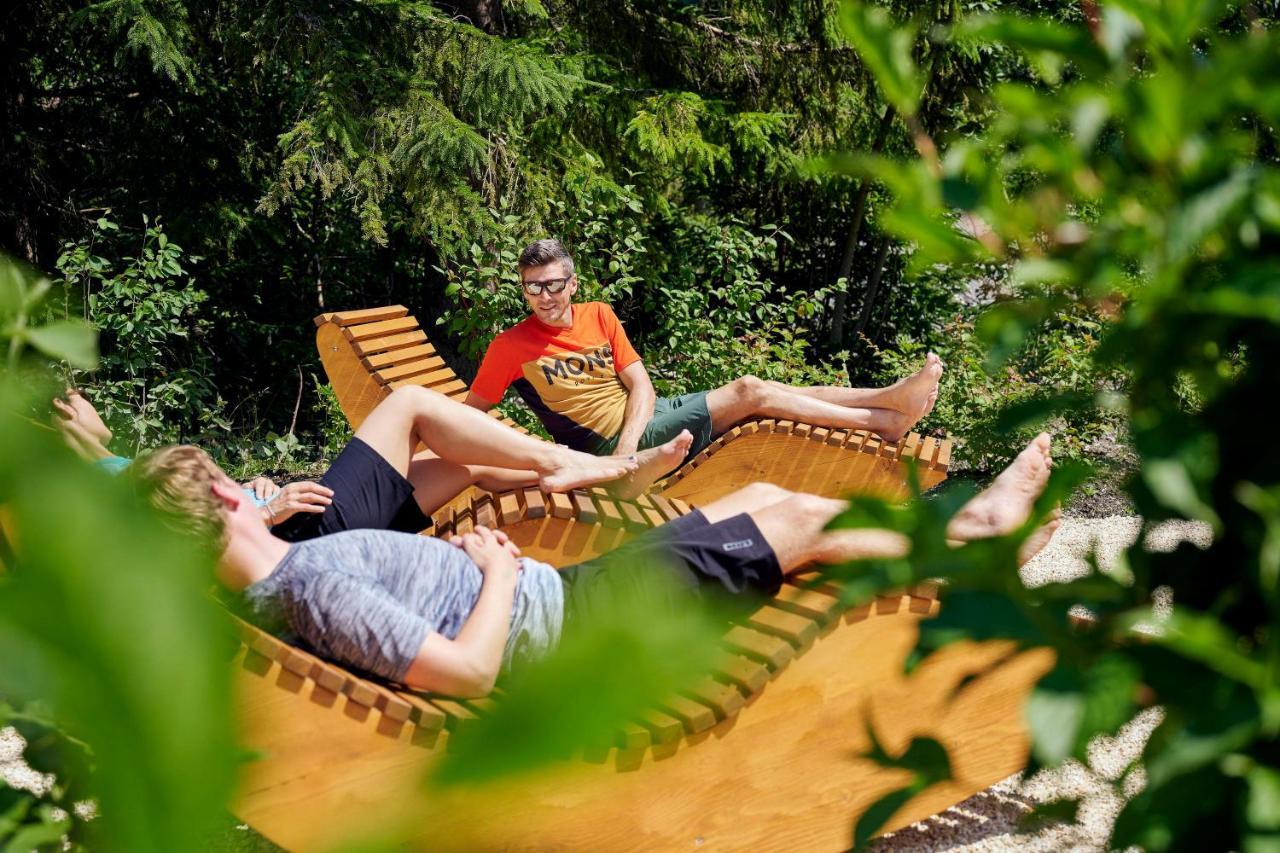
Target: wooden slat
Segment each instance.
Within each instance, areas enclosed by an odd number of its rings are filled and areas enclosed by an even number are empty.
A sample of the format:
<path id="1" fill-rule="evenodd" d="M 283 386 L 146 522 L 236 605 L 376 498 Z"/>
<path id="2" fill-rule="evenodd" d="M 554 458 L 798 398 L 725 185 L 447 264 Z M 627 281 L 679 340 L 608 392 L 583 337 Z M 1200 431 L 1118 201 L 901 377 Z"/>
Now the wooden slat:
<path id="1" fill-rule="evenodd" d="M 838 598 L 813 590 L 785 583 L 772 601 L 772 605 L 780 609 L 813 619 L 825 624 L 838 616 L 842 608 Z"/>
<path id="2" fill-rule="evenodd" d="M 748 625 L 765 633 L 780 637 L 799 649 L 808 649 L 819 634 L 819 625 L 813 620 L 770 606 L 764 606 L 747 618 Z"/>
<path id="3" fill-rule="evenodd" d="M 795 652 L 791 645 L 782 639 L 740 626 L 734 626 L 723 636 L 724 644 L 731 650 L 744 655 L 749 658 L 763 662 L 775 671 L 785 667 L 795 656 Z"/>
<path id="4" fill-rule="evenodd" d="M 473 516 L 477 524 L 493 529 L 497 527 L 497 513 L 491 496 L 486 494 L 474 499 L 472 504 Z"/>
<path id="5" fill-rule="evenodd" d="M 737 688 L 716 681 L 706 676 L 684 692 L 687 697 L 711 708 L 719 721 L 734 715 L 744 706 L 745 700 Z"/>
<path id="6" fill-rule="evenodd" d="M 474 528 L 474 517 L 469 507 L 464 509 L 455 511 L 452 524 L 455 533 L 460 536 L 472 532 Z"/>
<path id="7" fill-rule="evenodd" d="M 419 345 L 399 348 L 384 352 L 374 353 L 361 359 L 361 363 L 369 370 L 378 370 L 402 364 L 426 360 L 434 367 L 442 366 L 446 363 L 436 352 L 434 346 L 429 343 Z"/>
<path id="8" fill-rule="evenodd" d="M 624 522 L 629 529 L 637 530 L 649 528 L 643 515 L 638 508 L 632 503 L 628 501 L 620 501 L 619 503 L 622 513 Z"/>
<path id="9" fill-rule="evenodd" d="M 650 497 L 654 505 L 661 514 L 668 520 L 672 520 L 682 515 L 674 506 L 670 500 L 659 495 L 651 495 Z"/>
<path id="10" fill-rule="evenodd" d="M 952 443 L 950 439 L 944 439 L 939 442 L 939 448 L 938 453 L 932 466 L 933 469 L 945 472 L 949 469 L 952 451 Z"/>
<path id="11" fill-rule="evenodd" d="M 929 469 L 933 468 L 939 448 L 936 438 L 931 436 L 922 438 L 920 453 L 918 459 L 921 469 Z"/>
<path id="12" fill-rule="evenodd" d="M 380 694 L 371 683 L 356 676 L 337 664 L 329 663 L 330 667 L 345 678 L 345 682 L 341 691 L 353 701 L 360 705 L 371 708 L 376 708 Z"/>
<path id="13" fill-rule="evenodd" d="M 425 386 L 439 383 L 450 377 L 455 377 L 454 372 L 445 365 L 443 359 L 436 357 L 432 357 L 406 361 L 376 370 L 375 377 L 381 380 L 385 385 L 393 381 L 417 376 L 421 374 L 445 378 L 431 382 L 425 381 L 420 382 Z"/>
<path id="14" fill-rule="evenodd" d="M 429 385 L 430 389 L 446 396 L 458 396 L 466 394 L 468 386 L 460 380 L 456 379 L 440 384 Z M 424 381 L 419 381 L 429 377 L 435 382 L 435 374 L 429 374 L 422 376 L 416 376 L 406 379 L 392 382 L 385 386 L 394 390 L 408 386 L 419 386 L 426 387 Z"/>
<path id="15" fill-rule="evenodd" d="M 687 734 L 695 734 L 713 727 L 717 721 L 715 711 L 703 704 L 679 695 L 672 695 L 659 703 L 659 708 L 680 720 Z"/>
<path id="16" fill-rule="evenodd" d="M 400 305 L 392 305 L 383 307 L 323 313 L 315 318 L 315 323 L 318 328 L 326 322 L 332 322 L 341 327 L 359 324 L 375 322 L 403 317 L 408 314 L 408 308 Z"/>
<path id="17" fill-rule="evenodd" d="M 343 332 L 348 341 L 364 341 L 389 336 L 409 333 L 419 329 L 417 320 L 412 317 L 402 317 L 395 319 L 391 319 L 343 327 Z"/>
<path id="18" fill-rule="evenodd" d="M 600 523 L 607 528 L 614 529 L 618 529 L 622 528 L 624 524 L 622 516 L 616 501 L 611 498 L 605 497 L 596 497 L 596 503 L 599 509 L 600 517 Z"/>
<path id="19" fill-rule="evenodd" d="M 655 744 L 662 744 L 680 740 L 683 734 L 683 726 L 679 720 L 664 713 L 656 710 L 651 709 L 643 712 L 639 724 L 648 730 Z"/>
<path id="20" fill-rule="evenodd" d="M 374 682 L 367 682 L 379 695 L 376 706 L 388 719 L 397 722 L 409 721 L 412 714 L 412 705 L 390 689 Z"/>
<path id="21" fill-rule="evenodd" d="M 713 670 L 713 676 L 723 681 L 736 685 L 740 689 L 751 695 L 762 689 L 770 679 L 770 673 L 764 664 L 751 660 L 740 655 L 726 653 L 717 660 Z"/>
<path id="22" fill-rule="evenodd" d="M 530 519 L 538 519 L 544 517 L 546 513 L 544 498 L 542 493 L 539 489 L 530 487 L 523 490 L 524 504 L 526 508 L 526 517 Z"/>
<path id="23" fill-rule="evenodd" d="M 477 715 L 463 704 L 454 700 L 440 697 L 432 696 L 430 701 L 447 715 L 446 726 L 452 728 L 459 724 L 478 719 Z"/>
<path id="24" fill-rule="evenodd" d="M 550 493 L 551 509 L 550 511 L 553 518 L 570 519 L 573 517 L 573 505 L 568 496 L 564 493 Z"/>
<path id="25" fill-rule="evenodd" d="M 636 750 L 648 748 L 653 742 L 653 738 L 649 730 L 642 726 L 632 723 L 625 723 L 616 734 L 616 746 L 622 749 Z"/>
<path id="26" fill-rule="evenodd" d="M 571 495 L 575 507 L 577 519 L 585 523 L 594 523 L 598 517 L 595 507 L 589 495 L 581 490 L 575 490 Z"/>
<path id="27" fill-rule="evenodd" d="M 431 731 L 438 731 L 443 728 L 446 720 L 446 714 L 423 697 L 409 691 L 397 691 L 399 696 L 412 707 L 410 719 L 421 728 Z"/>
<path id="28" fill-rule="evenodd" d="M 420 330 L 415 330 L 410 332 L 353 342 L 353 348 L 357 356 L 364 357 L 374 354 L 401 348 L 419 345 L 428 342 L 427 336 Z"/>
<path id="29" fill-rule="evenodd" d="M 502 525 L 512 525 L 518 522 L 521 518 L 522 514 L 519 499 L 516 493 L 512 492 L 502 494 L 498 498 L 499 513 Z"/>

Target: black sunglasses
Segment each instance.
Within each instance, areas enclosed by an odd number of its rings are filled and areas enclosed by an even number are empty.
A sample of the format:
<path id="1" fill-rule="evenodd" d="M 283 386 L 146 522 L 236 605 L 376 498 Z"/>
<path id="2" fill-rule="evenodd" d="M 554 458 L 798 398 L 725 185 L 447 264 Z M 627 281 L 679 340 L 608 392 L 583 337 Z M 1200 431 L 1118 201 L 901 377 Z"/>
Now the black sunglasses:
<path id="1" fill-rule="evenodd" d="M 550 279 L 543 281 L 522 281 L 522 287 L 525 293 L 532 296 L 539 296 L 545 291 L 552 294 L 557 294 L 564 290 L 572 276 L 569 277 Z"/>

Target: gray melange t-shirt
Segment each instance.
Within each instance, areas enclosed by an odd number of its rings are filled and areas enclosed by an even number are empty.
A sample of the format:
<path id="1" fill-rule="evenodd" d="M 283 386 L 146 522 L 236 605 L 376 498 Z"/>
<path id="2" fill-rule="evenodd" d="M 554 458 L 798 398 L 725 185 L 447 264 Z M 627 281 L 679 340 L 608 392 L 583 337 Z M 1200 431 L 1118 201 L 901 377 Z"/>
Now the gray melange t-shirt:
<path id="1" fill-rule="evenodd" d="M 268 631 L 290 630 L 322 655 L 389 679 L 401 681 L 427 635 L 433 630 L 452 640 L 457 636 L 478 600 L 484 575 L 462 550 L 439 539 L 391 531 L 355 530 L 330 535 L 292 545 L 288 553 L 268 577 L 247 587 L 242 594 L 251 618 Z M 510 631 L 502 658 L 505 672 L 514 662 L 548 653 L 560 640 L 565 592 L 554 567 L 521 557 L 522 568 L 515 588 Z"/>

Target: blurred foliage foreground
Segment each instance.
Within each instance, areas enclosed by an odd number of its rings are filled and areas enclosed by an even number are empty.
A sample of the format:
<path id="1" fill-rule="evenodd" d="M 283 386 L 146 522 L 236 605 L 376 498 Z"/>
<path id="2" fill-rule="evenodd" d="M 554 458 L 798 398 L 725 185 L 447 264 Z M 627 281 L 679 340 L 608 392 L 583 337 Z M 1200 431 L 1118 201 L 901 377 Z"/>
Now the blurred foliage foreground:
<path id="1" fill-rule="evenodd" d="M 1025 591 L 1012 570 L 1017 537 L 951 550 L 942 532 L 958 496 L 900 509 L 860 501 L 839 524 L 894 527 L 913 539 L 912 559 L 832 570 L 853 600 L 921 578 L 945 574 L 952 581 L 940 617 L 922 624 L 922 654 L 964 637 L 1054 648 L 1058 665 L 1038 686 L 1027 708 L 1036 766 L 1082 757 L 1093 736 L 1113 732 L 1145 705 L 1161 704 L 1166 714 L 1143 755 L 1145 788 L 1124 807 L 1112 844 L 1155 848 L 1280 850 L 1280 631 L 1280 456 L 1268 449 L 1265 421 L 1256 436 L 1237 432 L 1263 409 L 1280 371 L 1280 267 L 1275 260 L 1280 214 L 1275 128 L 1280 122 L 1279 39 L 1259 26 L 1227 38 L 1214 26 L 1225 4 L 1190 0 L 1123 0 L 1090 10 L 1078 28 L 1020 18 L 978 17 L 929 38 L 999 43 L 1024 52 L 1040 78 L 994 89 L 995 116 L 987 129 L 940 152 L 916 117 L 922 83 L 910 49 L 917 35 L 896 28 L 882 11 L 849 5 L 842 23 L 887 99 L 913 130 L 919 158 L 905 162 L 871 156 L 837 158 L 831 168 L 876 177 L 896 196 L 883 226 L 916 245 L 915 266 L 1008 263 L 1023 298 L 1002 303 L 980 323 L 994 362 L 1011 357 L 1042 322 L 1069 300 L 1089 301 L 1111 317 L 1091 355 L 1101 370 L 1128 369 L 1128 389 L 1104 402 L 1125 413 L 1141 465 L 1128 488 L 1147 524 L 1177 517 L 1211 523 L 1217 537 L 1206 554 L 1187 546 L 1163 555 L 1132 547 L 1115 572 Z M 88 745 L 103 845 L 118 849 L 187 849 L 229 794 L 232 748 L 217 613 L 203 596 L 208 562 L 161 532 L 122 485 L 94 476 L 56 447 L 51 434 L 9 414 L 0 422 L 0 497 L 11 531 L 0 578 L 0 683 L 11 700 L 47 700 L 51 716 Z M 24 346 L 71 360 L 84 355 L 84 337 L 68 325 L 46 333 L 25 322 L 38 292 L 8 273 L 0 281 L 0 308 L 10 367 L 3 390 L 8 414 L 47 393 L 17 371 Z M 874 757 L 915 772 L 914 782 L 857 820 L 853 842 L 863 844 L 909 794 L 947 775 L 945 745 L 920 740 L 902 755 Z M 57 814 L 14 789 L 0 789 L 0 833 L 41 823 L 48 834 L 63 831 Z M 1100 401 L 1076 395 L 1010 410 L 1009 428 Z M 495 735 L 452 772 L 483 776 L 510 765 L 488 761 L 511 744 Z M 645 651 L 620 640 L 559 664 L 570 684 L 606 655 Z M 553 758 L 556 720 L 544 714 L 547 731 L 522 731 L 523 742 L 549 745 L 518 757 L 525 770 Z M 1173 615 L 1157 620 L 1149 603 L 1160 586 L 1173 591 Z M 1080 603 L 1094 613 L 1091 626 L 1071 628 L 1066 611 Z M 41 714 L 27 710 L 17 724 L 30 734 Z M 655 669 L 654 685 L 680 674 Z M 1060 474 L 1050 499 L 1073 479 Z M 52 792 L 72 803 L 81 792 Z"/>
<path id="2" fill-rule="evenodd" d="M 860 504 L 841 523 L 898 527 L 915 540 L 913 560 L 846 569 L 851 596 L 938 573 L 951 579 L 941 616 L 922 625 L 921 653 L 964 637 L 1013 640 L 1019 647 L 1050 646 L 1058 665 L 1036 688 L 1027 708 L 1035 765 L 1081 759 L 1094 736 L 1113 732 L 1145 705 L 1160 704 L 1166 713 L 1144 753 L 1145 787 L 1122 811 L 1111 842 L 1115 848 L 1280 850 L 1280 455 L 1268 446 L 1272 424 L 1259 418 L 1280 374 L 1280 188 L 1275 128 L 1280 124 L 1280 38 L 1257 22 L 1237 36 L 1223 36 L 1217 26 L 1229 4 L 1193 0 L 1124 0 L 1086 8 L 1087 21 L 1078 28 L 1001 15 L 973 18 L 932 38 L 1004 45 L 1024 52 L 1040 79 L 999 86 L 992 93 L 998 115 L 981 135 L 952 143 L 942 154 L 915 120 L 922 78 L 907 48 L 915 39 L 873 7 L 846 6 L 843 24 L 886 96 L 916 131 L 917 158 L 905 163 L 872 156 L 838 158 L 834 167 L 882 179 L 896 196 L 884 226 L 918 246 L 915 267 L 961 269 L 997 261 L 1009 265 L 1022 297 L 999 305 L 980 322 L 994 365 L 1010 359 L 1063 304 L 1083 299 L 1111 315 L 1092 356 L 1102 371 L 1126 368 L 1131 380 L 1105 404 L 1125 411 L 1140 464 L 1127 489 L 1147 525 L 1175 517 L 1212 524 L 1216 540 L 1205 554 L 1188 545 L 1161 555 L 1131 546 L 1114 572 L 1024 591 L 1006 553 L 939 547 L 947 506 L 898 510 Z M 1100 402 L 1079 394 L 1006 410 L 1009 429 Z M 938 749 L 917 749 L 916 787 L 946 774 Z M 1163 622 L 1151 612 L 1152 594 L 1161 586 L 1173 590 L 1174 610 Z M 1066 611 L 1080 603 L 1096 616 L 1090 627 L 1072 629 Z M 858 826 L 859 841 L 892 811 L 883 808 Z M 1072 813 L 1069 802 L 1048 811 Z"/>

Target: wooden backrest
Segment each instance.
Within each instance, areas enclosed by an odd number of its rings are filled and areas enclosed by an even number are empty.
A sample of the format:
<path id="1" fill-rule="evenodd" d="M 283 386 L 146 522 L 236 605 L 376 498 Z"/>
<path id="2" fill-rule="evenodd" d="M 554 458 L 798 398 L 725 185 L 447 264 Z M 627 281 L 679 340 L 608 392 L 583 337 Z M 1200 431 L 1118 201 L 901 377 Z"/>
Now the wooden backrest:
<path id="1" fill-rule="evenodd" d="M 325 313 L 316 317 L 318 353 L 339 402 L 353 429 L 357 429 L 371 410 L 395 389 L 409 385 L 425 387 L 461 402 L 467 395 L 468 387 L 439 356 L 415 317 L 402 305 L 381 308 Z M 490 412 L 495 418 L 522 432 L 528 432 L 496 412 Z"/>

